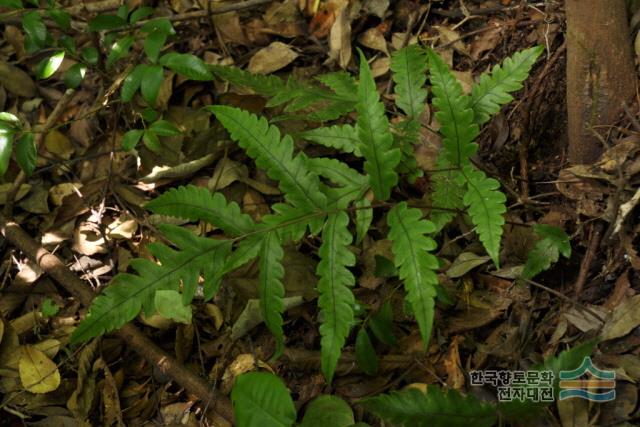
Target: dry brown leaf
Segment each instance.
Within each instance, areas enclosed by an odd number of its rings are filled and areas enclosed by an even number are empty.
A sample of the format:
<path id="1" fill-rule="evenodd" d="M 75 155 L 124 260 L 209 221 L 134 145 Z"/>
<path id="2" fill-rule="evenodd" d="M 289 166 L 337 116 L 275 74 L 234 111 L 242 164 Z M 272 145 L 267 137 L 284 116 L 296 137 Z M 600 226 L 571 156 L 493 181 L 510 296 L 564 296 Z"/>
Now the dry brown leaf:
<path id="1" fill-rule="evenodd" d="M 217 31 L 225 42 L 244 46 L 248 46 L 249 42 L 242 26 L 238 12 L 230 12 L 222 14 L 216 14 L 211 17 Z"/>
<path id="2" fill-rule="evenodd" d="M 302 26 L 302 17 L 296 0 L 286 0 L 279 2 L 274 2 L 267 10 L 264 15 L 264 20 L 268 27 L 268 32 L 284 37 L 291 38 L 301 36 L 304 34 Z"/>
<path id="3" fill-rule="evenodd" d="M 456 336 L 452 338 L 448 353 L 443 362 L 447 373 L 447 385 L 451 388 L 458 390 L 463 389 L 465 382 L 465 375 L 461 368 L 462 364 L 460 360 L 459 347 L 459 342 L 465 341 L 463 336 Z"/>
<path id="4" fill-rule="evenodd" d="M 251 59 L 248 65 L 247 70 L 252 73 L 257 74 L 269 74 L 287 66 L 296 59 L 299 55 L 295 52 L 287 45 L 278 41 L 272 43 L 268 46 L 259 50 Z"/>
<path id="5" fill-rule="evenodd" d="M 26 345 L 21 347 L 21 353 L 18 366 L 21 382 L 24 388 L 28 391 L 34 393 L 47 393 L 56 390 L 59 386 L 61 381 L 61 377 L 56 364 L 41 351 L 30 345 Z"/>
<path id="6" fill-rule="evenodd" d="M 481 57 L 483 53 L 494 49 L 501 40 L 502 36 L 502 22 L 498 20 L 492 19 L 488 22 L 487 27 L 491 27 L 474 38 L 471 44 L 470 51 L 470 55 L 473 60 L 476 61 Z"/>
<path id="7" fill-rule="evenodd" d="M 341 68 L 345 69 L 351 60 L 352 55 L 351 36 L 351 16 L 352 12 L 356 7 L 354 2 L 351 6 L 347 0 L 334 1 L 336 18 L 331 28 L 329 39 L 329 45 L 330 49 L 329 56 L 327 63 L 337 63 Z"/>
<path id="8" fill-rule="evenodd" d="M 627 334 L 640 325 L 640 295 L 636 295 L 623 301 L 612 313 L 609 319 L 607 319 L 603 328 L 600 339 L 607 340 L 621 337 Z"/>
<path id="9" fill-rule="evenodd" d="M 15 95 L 27 98 L 33 98 L 36 96 L 37 90 L 35 83 L 27 73 L 21 69 L 4 61 L 0 61 L 0 81 L 7 91 L 11 92 Z"/>
<path id="10" fill-rule="evenodd" d="M 378 27 L 374 27 L 367 30 L 360 35 L 358 39 L 359 43 L 368 48 L 382 52 L 389 56 L 389 54 L 386 41 L 382 33 Z"/>
<path id="11" fill-rule="evenodd" d="M 45 137 L 44 144 L 47 151 L 52 154 L 59 158 L 67 160 L 71 158 L 75 150 L 73 146 L 70 141 L 64 134 L 57 130 L 53 130 L 48 133 Z"/>

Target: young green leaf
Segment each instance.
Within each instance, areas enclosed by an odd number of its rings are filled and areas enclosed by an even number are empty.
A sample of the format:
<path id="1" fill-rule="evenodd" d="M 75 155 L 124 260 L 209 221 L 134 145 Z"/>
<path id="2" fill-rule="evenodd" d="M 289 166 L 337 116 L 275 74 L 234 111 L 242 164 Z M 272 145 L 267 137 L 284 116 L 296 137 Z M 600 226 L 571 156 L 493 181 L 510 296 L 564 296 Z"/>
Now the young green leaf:
<path id="1" fill-rule="evenodd" d="M 142 135 L 142 139 L 145 146 L 150 150 L 156 153 L 160 152 L 162 148 L 160 141 L 156 133 L 150 130 L 145 130 Z"/>
<path id="2" fill-rule="evenodd" d="M 149 130 L 153 131 L 155 133 L 160 136 L 173 136 L 180 135 L 181 131 L 172 123 L 166 120 L 157 120 L 149 126 Z"/>
<path id="3" fill-rule="evenodd" d="M 174 290 L 159 290 L 155 292 L 154 304 L 156 309 L 161 316 L 185 324 L 190 324 L 192 317 L 192 310 L 190 305 L 183 305 L 182 301 L 182 297 L 180 293 Z"/>
<path id="4" fill-rule="evenodd" d="M 284 269 L 282 264 L 282 260 L 284 253 L 280 242 L 277 233 L 273 232 L 268 232 L 263 235 L 259 255 L 259 287 L 260 305 L 265 323 L 276 339 L 276 349 L 273 358 L 278 358 L 282 353 L 284 349 L 284 335 L 282 327 L 283 323 L 282 316 L 284 309 L 283 299 L 285 294 L 285 290 L 282 281 L 284 274 Z"/>
<path id="5" fill-rule="evenodd" d="M 65 85 L 69 88 L 77 88 L 81 83 L 85 75 L 87 69 L 86 65 L 80 63 L 76 63 L 67 70 L 64 75 L 64 79 Z"/>
<path id="6" fill-rule="evenodd" d="M 153 31 L 145 37 L 144 42 L 144 51 L 148 58 L 152 63 L 156 63 L 158 59 L 160 51 L 164 45 L 166 41 L 167 37 L 166 33 L 162 31 Z"/>
<path id="7" fill-rule="evenodd" d="M 415 388 L 408 388 L 402 391 L 396 391 L 366 399 L 361 401 L 368 410 L 383 419 L 397 426 L 408 427 L 492 427 L 496 421 L 496 411 L 493 406 L 479 402 L 473 395 L 464 396 L 453 390 L 446 392 L 441 391 L 437 386 L 429 385 L 425 393 Z"/>
<path id="8" fill-rule="evenodd" d="M 411 45 L 397 51 L 392 55 L 390 68 L 393 73 L 392 75 L 395 86 L 396 105 L 404 112 L 408 119 L 413 120 L 417 120 L 424 110 L 427 92 L 424 86 L 426 82 L 426 73 L 428 62 L 425 50 L 417 45 Z"/>
<path id="9" fill-rule="evenodd" d="M 26 36 L 25 44 L 30 43 L 36 50 L 42 48 L 46 45 L 47 31 L 46 26 L 41 17 L 36 11 L 32 12 L 29 12 L 23 15 L 22 20 L 22 26 Z"/>
<path id="10" fill-rule="evenodd" d="M 122 85 L 121 91 L 121 95 L 122 101 L 126 102 L 130 102 L 141 85 L 141 83 L 146 72 L 148 67 L 146 64 L 138 64 L 127 76 L 124 81 Z"/>
<path id="11" fill-rule="evenodd" d="M 192 80 L 203 81 L 208 81 L 213 79 L 213 75 L 207 68 L 206 64 L 199 58 L 191 54 L 180 54 L 175 52 L 171 52 L 164 55 L 160 58 L 159 63 L 167 68 L 172 70 L 183 76 Z"/>
<path id="12" fill-rule="evenodd" d="M 571 249 L 569 236 L 559 228 L 543 224 L 535 224 L 533 229 L 541 238 L 529 253 L 522 275 L 523 279 L 531 279 L 540 273 L 550 268 L 552 264 L 558 261 L 560 254 L 567 258 L 571 257 Z"/>
<path id="13" fill-rule="evenodd" d="M 121 27 L 127 25 L 126 20 L 118 16 L 114 15 L 101 14 L 93 18 L 89 23 L 88 27 L 90 31 L 98 31 L 109 30 Z"/>
<path id="14" fill-rule="evenodd" d="M 385 114 L 384 106 L 380 99 L 371 71 L 364 54 L 360 51 L 360 82 L 358 88 L 358 96 L 357 111 L 358 115 L 357 126 L 360 151 L 365 159 L 364 168 L 369 175 L 371 187 L 377 199 L 381 201 L 387 200 L 390 196 L 391 190 L 399 180 L 395 169 L 400 160 L 401 154 L 399 149 L 393 147 L 393 138 L 389 130 L 388 119 Z"/>
<path id="15" fill-rule="evenodd" d="M 11 157 L 12 150 L 13 134 L 9 132 L 4 129 L 0 128 L 0 177 L 2 177 L 6 172 L 8 168 Z"/>
<path id="16" fill-rule="evenodd" d="M 300 427 L 351 427 L 355 422 L 352 409 L 344 400 L 336 396 L 330 395 L 320 395 L 308 404 Z"/>
<path id="17" fill-rule="evenodd" d="M 296 422 L 296 409 L 285 385 L 277 376 L 266 372 L 248 372 L 237 377 L 231 393 L 231 399 L 233 403 L 236 425 L 243 427 L 290 427 Z"/>
<path id="18" fill-rule="evenodd" d="M 133 149 L 138 143 L 142 137 L 144 133 L 144 129 L 134 129 L 126 132 L 123 137 L 122 143 L 122 147 L 125 151 L 129 151 Z"/>
<path id="19" fill-rule="evenodd" d="M 107 68 L 110 68 L 114 63 L 123 58 L 128 54 L 133 44 L 135 39 L 131 36 L 126 36 L 119 39 L 113 44 L 109 53 L 105 64 Z"/>
<path id="20" fill-rule="evenodd" d="M 37 163 L 37 152 L 34 140 L 34 136 L 33 133 L 24 133 L 18 140 L 16 144 L 16 160 L 18 164 L 27 176 L 30 176 L 35 170 Z"/>
<path id="21" fill-rule="evenodd" d="M 43 317 L 45 318 L 49 318 L 54 316 L 59 312 L 59 308 L 49 297 L 45 298 L 42 304 L 41 311 Z"/>
<path id="22" fill-rule="evenodd" d="M 40 79 L 46 79 L 52 76 L 58 69 L 62 63 L 65 55 L 65 51 L 61 51 L 56 53 L 51 56 L 40 61 L 36 68 L 36 76 Z"/>
<path id="23" fill-rule="evenodd" d="M 155 106 L 158 95 L 164 79 L 164 71 L 162 67 L 158 65 L 153 65 L 147 67 L 143 75 L 140 86 L 142 95 L 145 100 L 151 107 Z"/>
<path id="24" fill-rule="evenodd" d="M 429 252 L 437 247 L 436 242 L 426 235 L 434 232 L 435 228 L 431 222 L 422 219 L 422 214 L 419 209 L 409 208 L 405 202 L 401 202 L 392 208 L 387 215 L 387 221 L 390 227 L 389 237 L 393 243 L 392 248 L 395 259 L 395 264 L 399 271 L 400 279 L 404 281 L 404 286 L 407 293 L 407 299 L 410 303 L 419 326 L 425 348 L 427 347 L 430 339 L 434 315 L 434 301 L 438 279 L 435 272 L 438 268 L 438 259 Z"/>
<path id="25" fill-rule="evenodd" d="M 379 367 L 378 359 L 376 353 L 366 329 L 363 327 L 359 329 L 356 338 L 355 349 L 356 361 L 359 367 L 365 374 L 373 376 L 377 374 Z"/>
<path id="26" fill-rule="evenodd" d="M 81 55 L 82 59 L 88 63 L 90 65 L 96 65 L 98 61 L 99 57 L 99 53 L 97 49 L 94 47 L 86 47 L 81 50 Z"/>
<path id="27" fill-rule="evenodd" d="M 330 384 L 343 346 L 350 331 L 354 318 L 353 306 L 355 299 L 350 288 L 355 285 L 355 278 L 348 268 L 355 265 L 355 255 L 348 249 L 353 237 L 348 230 L 349 218 L 346 212 L 340 212 L 329 216 L 323 230 L 322 235 L 323 242 L 319 250 L 320 261 L 317 267 L 317 273 L 319 277 L 317 288 L 319 293 L 318 304 L 323 319 L 320 327 L 321 341 L 321 369 L 328 384 Z"/>
<path id="28" fill-rule="evenodd" d="M 497 267 L 499 266 L 499 253 L 501 237 L 503 232 L 502 226 L 505 222 L 503 215 L 506 211 L 506 196 L 499 191 L 500 183 L 496 180 L 488 177 L 482 172 L 469 165 L 464 168 L 459 178 L 459 184 L 465 184 L 467 188 L 462 201 L 468 208 L 468 213 L 487 252 Z"/>
<path id="29" fill-rule="evenodd" d="M 505 59 L 503 63 L 493 67 L 491 73 L 483 73 L 480 77 L 478 83 L 474 85 L 472 89 L 470 106 L 474 113 L 474 122 L 480 125 L 488 121 L 490 117 L 494 115 L 500 111 L 501 106 L 511 102 L 514 98 L 509 94 L 522 88 L 522 82 L 528 78 L 531 69 L 533 65 L 544 50 L 544 46 L 536 46 L 516 53 L 512 57 Z"/>
<path id="30" fill-rule="evenodd" d="M 468 163 L 468 159 L 477 151 L 478 146 L 474 141 L 479 133 L 479 127 L 474 122 L 474 112 L 469 106 L 470 100 L 468 96 L 464 95 L 461 86 L 442 59 L 434 51 L 429 50 L 427 54 L 429 59 L 430 80 L 432 84 L 433 99 L 432 103 L 438 110 L 435 115 L 441 126 L 439 131 L 443 136 L 443 149 L 446 160 L 452 165 L 460 167 Z"/>

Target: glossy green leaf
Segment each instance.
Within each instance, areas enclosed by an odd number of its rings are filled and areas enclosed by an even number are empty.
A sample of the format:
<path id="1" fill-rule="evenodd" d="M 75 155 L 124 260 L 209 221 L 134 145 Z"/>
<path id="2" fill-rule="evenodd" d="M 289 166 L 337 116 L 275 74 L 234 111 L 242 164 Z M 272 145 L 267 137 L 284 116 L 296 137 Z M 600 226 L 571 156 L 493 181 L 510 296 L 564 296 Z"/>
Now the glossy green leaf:
<path id="1" fill-rule="evenodd" d="M 42 48 L 46 45 L 47 31 L 46 26 L 41 17 L 37 12 L 28 12 L 22 16 L 22 25 L 27 39 L 37 48 Z"/>
<path id="2" fill-rule="evenodd" d="M 8 168 L 11 157 L 13 137 L 12 133 L 0 129 L 0 177 L 4 176 Z"/>
<path id="3" fill-rule="evenodd" d="M 37 164 L 37 152 L 34 140 L 34 136 L 33 133 L 25 133 L 20 137 L 16 143 L 16 160 L 21 169 L 24 171 L 27 176 L 31 175 L 35 169 Z"/>
<path id="4" fill-rule="evenodd" d="M 71 17 L 69 13 L 63 10 L 54 8 L 47 11 L 47 15 L 63 30 L 68 31 L 71 29 Z"/>
<path id="5" fill-rule="evenodd" d="M 176 33 L 170 21 L 166 18 L 159 18 L 157 19 L 151 20 L 143 25 L 140 29 L 141 32 L 146 33 L 160 32 L 166 35 L 172 35 Z"/>
<path id="6" fill-rule="evenodd" d="M 172 123 L 166 120 L 157 120 L 149 126 L 149 130 L 153 131 L 155 133 L 160 136 L 173 136 L 180 135 L 181 131 Z"/>
<path id="7" fill-rule="evenodd" d="M 99 55 L 99 54 L 98 50 L 94 47 L 87 47 L 82 49 L 81 54 L 82 59 L 87 62 L 87 64 L 91 65 L 95 65 L 98 63 Z"/>
<path id="8" fill-rule="evenodd" d="M 144 129 L 133 129 L 135 130 L 130 130 L 125 133 L 123 137 L 122 143 L 122 147 L 126 152 L 134 148 L 142 137 L 144 133 Z"/>
<path id="9" fill-rule="evenodd" d="M 320 395 L 308 404 L 300 427 L 351 427 L 355 422 L 353 412 L 349 405 L 342 399 L 336 396 L 330 395 Z"/>
<path id="10" fill-rule="evenodd" d="M 296 410 L 293 402 L 285 385 L 280 378 L 270 373 L 264 372 L 248 372 L 237 377 L 231 393 L 231 399 L 233 403 L 236 426 L 241 427 L 290 427 L 296 422 Z"/>
<path id="11" fill-rule="evenodd" d="M 84 64 L 76 63 L 67 70 L 64 75 L 64 79 L 65 85 L 69 88 L 77 88 L 81 83 L 85 75 L 87 68 Z"/>
<path id="12" fill-rule="evenodd" d="M 144 39 L 144 50 L 147 57 L 152 63 L 156 63 L 160 52 L 165 43 L 167 38 L 167 33 L 160 31 L 154 31 L 147 35 Z"/>
<path id="13" fill-rule="evenodd" d="M 128 54 L 132 45 L 133 45 L 134 39 L 132 36 L 126 36 L 119 39 L 112 45 L 105 64 L 107 68 L 110 68 L 114 63 L 123 58 Z"/>
<path id="14" fill-rule="evenodd" d="M 88 27 L 90 31 L 98 31 L 115 29 L 121 27 L 126 26 L 127 24 L 126 20 L 118 16 L 114 15 L 101 14 L 96 16 L 89 22 Z"/>
<path id="15" fill-rule="evenodd" d="M 182 54 L 174 52 L 171 52 L 164 55 L 160 58 L 159 63 L 167 68 L 172 70 L 183 76 L 192 80 L 203 81 L 208 81 L 213 79 L 213 75 L 202 60 L 194 55 L 190 54 Z"/>
<path id="16" fill-rule="evenodd" d="M 158 95 L 164 79 L 164 71 L 162 67 L 158 65 L 153 65 L 146 68 L 143 75 L 141 83 L 141 92 L 144 99 L 151 106 L 155 106 Z"/>
<path id="17" fill-rule="evenodd" d="M 126 102 L 130 102 L 141 85 L 141 83 L 146 72 L 148 67 L 146 64 L 138 64 L 127 76 L 124 81 L 122 85 L 121 91 L 121 95 L 122 101 Z"/>
<path id="18" fill-rule="evenodd" d="M 154 7 L 144 6 L 139 8 L 138 8 L 131 13 L 129 17 L 129 21 L 132 25 L 136 23 L 140 20 L 145 18 L 153 14 L 154 12 Z"/>
<path id="19" fill-rule="evenodd" d="M 145 130 L 142 136 L 142 139 L 145 146 L 150 150 L 157 153 L 161 151 L 162 147 L 158 137 L 155 133 L 149 130 Z"/>
<path id="20" fill-rule="evenodd" d="M 36 74 L 39 79 L 46 79 L 52 76 L 58 69 L 62 63 L 65 55 L 65 51 L 60 51 L 48 58 L 43 59 L 36 68 Z"/>

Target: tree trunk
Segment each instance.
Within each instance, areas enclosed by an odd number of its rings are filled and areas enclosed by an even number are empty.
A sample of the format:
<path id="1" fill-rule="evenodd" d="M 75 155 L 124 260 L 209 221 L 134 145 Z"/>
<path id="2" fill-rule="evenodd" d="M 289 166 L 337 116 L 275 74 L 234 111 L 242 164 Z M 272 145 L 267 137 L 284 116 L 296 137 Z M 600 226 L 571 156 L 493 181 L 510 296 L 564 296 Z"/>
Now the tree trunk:
<path id="1" fill-rule="evenodd" d="M 566 0 L 565 4 L 567 23 L 567 94 L 569 153 L 569 161 L 574 164 L 595 162 L 603 150 L 602 143 L 594 136 L 595 126 L 613 124 L 625 103 L 636 95 L 637 78 L 633 59 L 630 32 L 627 17 L 625 0 Z"/>

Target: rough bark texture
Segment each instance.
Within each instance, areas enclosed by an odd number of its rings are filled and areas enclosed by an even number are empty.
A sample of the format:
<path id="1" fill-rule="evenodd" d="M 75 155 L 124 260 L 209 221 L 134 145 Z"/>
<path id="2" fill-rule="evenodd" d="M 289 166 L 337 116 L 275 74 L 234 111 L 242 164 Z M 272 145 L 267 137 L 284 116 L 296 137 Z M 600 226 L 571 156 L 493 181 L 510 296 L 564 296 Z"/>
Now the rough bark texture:
<path id="1" fill-rule="evenodd" d="M 626 10 L 625 0 L 566 0 L 565 4 L 567 21 L 567 97 L 569 148 L 569 160 L 573 163 L 593 163 L 602 152 L 602 144 L 593 134 L 594 126 L 603 125 L 611 125 L 622 110 L 623 103 L 634 97 L 636 92 L 637 79 L 632 56 L 632 46 Z"/>

